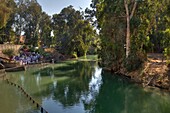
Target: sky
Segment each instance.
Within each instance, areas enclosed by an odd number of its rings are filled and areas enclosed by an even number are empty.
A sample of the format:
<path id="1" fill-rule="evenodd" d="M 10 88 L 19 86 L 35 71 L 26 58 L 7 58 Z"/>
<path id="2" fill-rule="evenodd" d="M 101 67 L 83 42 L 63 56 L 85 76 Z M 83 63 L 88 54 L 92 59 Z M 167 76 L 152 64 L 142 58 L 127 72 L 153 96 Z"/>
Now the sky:
<path id="1" fill-rule="evenodd" d="M 81 9 L 80 8 L 80 6 L 83 10 L 87 7 L 90 7 L 91 0 L 37 0 L 40 5 L 42 6 L 42 10 L 48 14 L 51 15 L 58 13 L 60 13 L 60 12 L 63 8 L 68 6 L 71 5 L 77 10 Z"/>

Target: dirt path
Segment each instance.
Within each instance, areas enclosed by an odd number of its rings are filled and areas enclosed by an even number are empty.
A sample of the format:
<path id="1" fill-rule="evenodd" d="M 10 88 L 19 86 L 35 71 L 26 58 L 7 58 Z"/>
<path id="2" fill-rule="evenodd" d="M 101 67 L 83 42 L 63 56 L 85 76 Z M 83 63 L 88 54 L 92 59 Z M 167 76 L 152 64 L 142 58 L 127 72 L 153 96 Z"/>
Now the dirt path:
<path id="1" fill-rule="evenodd" d="M 148 59 L 145 63 L 143 67 L 143 68 L 140 69 L 129 73 L 125 73 L 125 75 L 130 76 L 132 80 L 133 80 L 138 83 L 142 83 L 144 87 L 149 86 L 160 87 L 158 88 L 169 90 L 170 92 L 170 67 L 168 67 L 166 63 L 166 59 L 164 58 L 162 54 L 150 53 L 151 54 L 147 54 L 147 59 Z"/>
<path id="2" fill-rule="evenodd" d="M 148 64 L 146 65 L 149 65 L 148 69 L 149 67 L 148 73 L 149 75 L 153 75 L 157 74 L 161 75 L 166 73 L 167 69 L 166 60 L 164 59 L 162 54 L 148 54 Z"/>
<path id="3" fill-rule="evenodd" d="M 145 86 L 148 85 L 150 85 L 162 88 L 169 89 L 170 89 L 170 75 L 168 66 L 166 64 L 166 58 L 165 60 L 162 54 L 158 54 L 152 53 L 147 55 L 148 59 L 147 63 L 145 65 L 145 69 L 141 77 L 142 81 Z"/>

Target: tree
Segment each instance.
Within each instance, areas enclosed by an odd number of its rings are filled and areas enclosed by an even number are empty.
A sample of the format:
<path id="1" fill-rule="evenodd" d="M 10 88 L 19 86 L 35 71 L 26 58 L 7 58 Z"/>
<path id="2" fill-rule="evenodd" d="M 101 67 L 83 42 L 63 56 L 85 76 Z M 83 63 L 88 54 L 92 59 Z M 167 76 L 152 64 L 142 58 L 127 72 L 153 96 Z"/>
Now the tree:
<path id="1" fill-rule="evenodd" d="M 15 25 L 14 25 L 16 32 L 17 35 L 19 36 L 24 33 L 24 34 L 26 37 L 26 42 L 24 43 L 29 44 L 36 46 L 38 45 L 39 29 L 39 25 L 40 23 L 42 10 L 40 5 L 38 4 L 36 0 L 22 1 L 24 0 L 17 0 L 16 3 L 18 8 L 17 12 L 15 16 Z"/>
<path id="2" fill-rule="evenodd" d="M 6 24 L 10 16 L 11 12 L 10 2 L 12 2 L 12 0 L 0 0 L 0 28 L 4 27 Z"/>
<path id="3" fill-rule="evenodd" d="M 16 9 L 16 5 L 14 1 L 12 0 L 13 1 L 9 1 L 7 4 L 11 11 L 10 13 L 10 17 L 8 19 L 8 21 L 7 21 L 5 26 L 0 29 L 0 38 L 1 42 L 10 42 L 14 43 L 15 39 L 14 36 L 15 38 L 15 34 L 13 28 L 14 19 L 15 15 L 14 17 Z"/>
<path id="4" fill-rule="evenodd" d="M 137 1 L 135 0 L 130 0 L 133 2 L 131 3 L 132 2 L 128 3 L 129 1 L 128 0 L 124 0 L 124 4 L 126 12 L 126 57 L 128 57 L 130 52 L 130 42 L 131 44 L 130 39 L 130 20 L 131 20 L 136 9 L 137 3 Z M 133 4 L 132 11 L 130 12 L 129 8 L 129 4 Z"/>
<path id="5" fill-rule="evenodd" d="M 126 25 L 124 8 L 123 2 L 124 1 L 112 1 L 112 2 L 108 0 L 101 1 L 99 0 L 93 0 L 91 5 L 94 12 L 96 9 L 95 15 L 97 19 L 97 24 L 96 24 L 99 30 L 99 33 L 101 41 L 101 50 L 97 51 L 99 52 L 99 56 L 102 60 L 100 65 L 108 68 L 110 68 L 115 71 L 116 71 L 120 69 L 122 65 L 123 59 L 125 55 L 124 45 L 125 41 L 125 29 Z"/>
<path id="6" fill-rule="evenodd" d="M 157 9 L 153 18 L 154 18 L 155 24 L 152 28 L 150 34 L 149 33 L 150 38 L 150 42 L 153 46 L 153 50 L 151 51 L 156 52 L 162 53 L 164 49 L 165 48 L 169 46 L 167 45 L 170 45 L 169 41 L 168 40 L 169 36 L 168 35 L 168 31 L 170 30 L 168 30 L 170 26 L 170 17 L 168 9 L 169 5 L 170 7 L 170 2 L 166 0 L 161 1 L 163 2 L 158 2 L 157 7 L 159 9 Z"/>
<path id="7" fill-rule="evenodd" d="M 18 37 L 23 34 L 24 30 L 24 26 L 25 27 L 27 23 L 26 19 L 27 13 L 26 15 L 28 8 L 28 3 L 26 1 L 20 0 L 16 0 L 17 8 L 15 16 L 15 19 L 14 26 L 16 34 Z"/>
<path id="8" fill-rule="evenodd" d="M 94 41 L 95 31 L 94 31 L 92 26 L 90 25 L 89 21 L 85 20 L 82 20 L 78 21 L 77 25 L 75 29 L 75 30 L 77 33 L 75 37 L 76 37 L 76 38 L 75 42 L 79 45 L 77 49 L 77 53 L 79 51 L 82 51 L 83 54 L 86 58 L 86 55 L 90 47 L 91 47 L 92 41 Z"/>
<path id="9" fill-rule="evenodd" d="M 27 42 L 25 43 L 30 44 L 34 46 L 38 46 L 39 36 L 39 27 L 41 26 L 39 26 L 41 18 L 41 14 L 42 10 L 40 5 L 37 2 L 37 1 L 32 0 L 28 6 L 28 9 L 26 13 L 26 17 L 25 19 L 27 23 L 25 27 L 24 26 L 24 30 L 27 41 Z"/>
<path id="10" fill-rule="evenodd" d="M 13 35 L 13 31 L 12 27 L 13 23 L 16 6 L 15 2 L 12 0 L 0 0 L 0 43 L 6 42 L 6 41 L 10 42 L 11 40 L 11 36 Z"/>
<path id="11" fill-rule="evenodd" d="M 50 46 L 52 44 L 51 31 L 52 33 L 51 22 L 51 17 L 47 14 L 44 12 L 42 12 L 41 17 L 39 28 L 40 35 L 40 39 L 38 40 L 41 40 L 41 45 L 48 46 Z"/>
<path id="12" fill-rule="evenodd" d="M 93 27 L 88 20 L 85 20 L 84 17 L 83 13 L 74 9 L 73 6 L 70 6 L 65 8 L 59 13 L 61 14 L 57 14 L 53 15 L 52 22 L 53 26 L 54 34 L 56 41 L 57 47 L 60 52 L 64 54 L 71 55 L 74 53 L 75 53 L 79 56 L 87 55 L 86 54 L 88 50 L 91 45 L 91 41 L 93 40 L 95 32 L 94 31 Z"/>
<path id="13" fill-rule="evenodd" d="M 138 67 L 140 67 L 141 62 L 143 62 L 145 58 L 144 54 L 144 50 L 150 46 L 151 46 L 150 41 L 151 34 L 153 33 L 153 29 L 154 29 L 158 22 L 157 19 L 161 17 L 162 12 L 163 11 L 165 11 L 166 7 L 169 2 L 168 0 L 159 1 L 157 0 L 153 1 L 147 0 L 146 1 L 140 0 L 113 0 L 115 1 L 109 0 L 92 0 L 92 4 L 91 5 L 92 9 L 91 14 L 96 16 L 97 20 L 97 24 L 96 24 L 100 32 L 99 31 L 101 42 L 101 49 L 99 52 L 99 54 L 102 59 L 101 64 L 106 67 L 110 68 L 115 71 L 119 71 L 119 70 L 124 68 L 125 67 L 132 66 L 132 70 Z M 126 44 L 126 51 L 124 48 L 124 44 Z M 139 64 L 138 63 L 140 64 L 135 66 L 135 64 Z"/>

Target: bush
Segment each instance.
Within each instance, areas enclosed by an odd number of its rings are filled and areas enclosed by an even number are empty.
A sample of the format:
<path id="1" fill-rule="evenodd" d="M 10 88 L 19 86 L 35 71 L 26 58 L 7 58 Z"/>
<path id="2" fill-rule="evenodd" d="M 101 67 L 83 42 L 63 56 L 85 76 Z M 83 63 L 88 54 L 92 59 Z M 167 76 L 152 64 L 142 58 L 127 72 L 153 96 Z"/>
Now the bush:
<path id="1" fill-rule="evenodd" d="M 170 63 L 170 48 L 165 48 L 164 51 L 164 56 L 165 56 L 167 61 L 167 65 L 169 65 Z"/>
<path id="2" fill-rule="evenodd" d="M 6 49 L 2 50 L 2 53 L 7 56 L 9 57 L 7 58 L 12 58 L 12 57 L 14 54 L 15 56 L 14 51 L 13 49 Z"/>
<path id="3" fill-rule="evenodd" d="M 141 53 L 131 53 L 128 58 L 126 58 L 124 62 L 124 66 L 127 70 L 127 71 L 131 72 L 129 71 L 134 71 L 140 68 L 146 59 L 147 58 L 145 54 Z"/>
<path id="4" fill-rule="evenodd" d="M 73 52 L 72 56 L 74 56 L 72 57 L 77 59 L 78 57 L 76 52 Z"/>
<path id="5" fill-rule="evenodd" d="M 35 52 L 37 52 L 42 55 L 44 56 L 46 53 L 43 48 L 42 48 L 35 49 Z"/>

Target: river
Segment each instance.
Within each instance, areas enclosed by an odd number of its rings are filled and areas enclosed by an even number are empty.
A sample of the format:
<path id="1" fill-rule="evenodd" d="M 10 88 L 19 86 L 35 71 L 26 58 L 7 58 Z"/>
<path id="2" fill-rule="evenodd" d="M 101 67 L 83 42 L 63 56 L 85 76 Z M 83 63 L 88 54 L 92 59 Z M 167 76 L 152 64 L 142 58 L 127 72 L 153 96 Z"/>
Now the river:
<path id="1" fill-rule="evenodd" d="M 66 61 L 55 64 L 52 64 L 45 67 L 34 67 L 26 70 L 26 71 L 7 73 L 8 78 L 13 82 L 21 85 L 26 91 L 29 94 L 39 103 L 50 113 L 170 113 L 170 94 L 159 90 L 159 89 L 144 88 L 136 84 L 132 83 L 126 79 L 121 77 L 117 75 L 114 75 L 108 72 L 103 71 L 98 65 L 97 61 L 88 62 L 90 61 Z M 5 82 L 0 81 L 0 113 L 34 113 L 38 112 L 35 106 L 17 89 L 13 86 L 9 85 Z"/>

